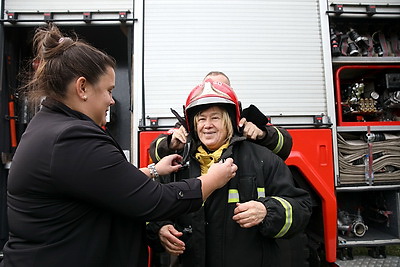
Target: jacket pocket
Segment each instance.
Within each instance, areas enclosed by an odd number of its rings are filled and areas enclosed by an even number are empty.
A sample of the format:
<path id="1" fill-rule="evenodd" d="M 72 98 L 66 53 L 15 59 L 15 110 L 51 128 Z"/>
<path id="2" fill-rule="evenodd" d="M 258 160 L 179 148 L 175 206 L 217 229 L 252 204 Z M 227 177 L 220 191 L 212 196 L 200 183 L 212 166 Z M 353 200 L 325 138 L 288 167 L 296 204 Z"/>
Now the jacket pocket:
<path id="1" fill-rule="evenodd" d="M 241 203 L 257 199 L 257 188 L 256 179 L 255 175 L 246 175 L 239 178 L 238 187 L 239 194 L 239 198 Z"/>

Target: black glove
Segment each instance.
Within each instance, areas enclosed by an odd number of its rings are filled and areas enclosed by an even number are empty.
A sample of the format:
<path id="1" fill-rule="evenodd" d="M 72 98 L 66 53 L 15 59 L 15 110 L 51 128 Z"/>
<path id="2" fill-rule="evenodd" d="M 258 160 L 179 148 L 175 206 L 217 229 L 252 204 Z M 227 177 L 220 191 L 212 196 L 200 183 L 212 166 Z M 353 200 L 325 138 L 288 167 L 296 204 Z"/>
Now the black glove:
<path id="1" fill-rule="evenodd" d="M 242 111 L 242 117 L 246 118 L 246 120 L 255 124 L 258 128 L 263 129 L 265 126 L 269 121 L 267 117 L 255 106 L 254 105 L 250 105 L 250 106 Z"/>

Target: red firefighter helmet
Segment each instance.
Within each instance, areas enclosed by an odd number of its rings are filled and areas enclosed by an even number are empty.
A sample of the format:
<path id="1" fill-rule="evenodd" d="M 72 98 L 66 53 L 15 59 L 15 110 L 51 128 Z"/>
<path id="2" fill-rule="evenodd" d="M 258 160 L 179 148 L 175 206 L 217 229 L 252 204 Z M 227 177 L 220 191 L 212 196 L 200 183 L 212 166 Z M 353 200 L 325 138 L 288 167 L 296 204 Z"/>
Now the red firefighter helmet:
<path id="1" fill-rule="evenodd" d="M 203 83 L 198 85 L 192 90 L 187 98 L 185 108 L 185 116 L 189 131 L 191 131 L 193 127 L 193 119 L 196 114 L 207 106 L 216 105 L 220 105 L 224 106 L 227 110 L 233 121 L 234 129 L 239 124 L 240 118 L 240 104 L 235 93 L 232 88 L 228 85 L 224 83 L 207 79 Z"/>

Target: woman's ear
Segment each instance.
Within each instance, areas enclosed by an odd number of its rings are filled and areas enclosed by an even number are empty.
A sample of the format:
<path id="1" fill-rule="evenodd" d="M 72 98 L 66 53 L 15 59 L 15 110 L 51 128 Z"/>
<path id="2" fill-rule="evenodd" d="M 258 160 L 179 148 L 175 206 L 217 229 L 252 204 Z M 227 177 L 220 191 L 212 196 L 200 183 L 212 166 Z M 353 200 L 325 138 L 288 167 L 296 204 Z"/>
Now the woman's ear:
<path id="1" fill-rule="evenodd" d="M 80 77 L 76 80 L 75 85 L 75 90 L 78 96 L 84 101 L 88 100 L 87 99 L 87 95 L 86 88 L 87 83 L 86 78 L 82 77 Z"/>

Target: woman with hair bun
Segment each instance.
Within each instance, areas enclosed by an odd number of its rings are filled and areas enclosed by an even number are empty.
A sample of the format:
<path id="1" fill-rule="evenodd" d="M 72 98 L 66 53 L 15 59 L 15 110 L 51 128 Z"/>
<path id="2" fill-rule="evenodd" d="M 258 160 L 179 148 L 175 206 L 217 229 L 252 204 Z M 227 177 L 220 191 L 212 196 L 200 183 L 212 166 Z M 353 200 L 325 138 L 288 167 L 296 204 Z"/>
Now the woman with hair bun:
<path id="1" fill-rule="evenodd" d="M 14 156 L 8 179 L 8 205 L 9 239 L 4 248 L 4 259 L 0 266 L 38 266 L 42 267 L 83 266 L 87 267 L 112 266 L 142 267 L 147 265 L 147 248 L 145 240 L 145 221 L 170 218 L 199 209 L 204 201 L 214 190 L 223 186 L 234 176 L 237 168 L 232 159 L 216 165 L 205 175 L 166 185 L 160 184 L 150 179 L 176 171 L 180 168 L 181 156 L 174 154 L 156 164 L 139 170 L 127 161 L 122 150 L 115 140 L 102 128 L 106 122 L 106 113 L 114 102 L 112 95 L 115 84 L 115 62 L 113 58 L 83 41 L 64 36 L 55 25 L 50 24 L 45 27 L 38 28 L 33 38 L 38 66 L 26 87 L 31 101 L 44 98 L 41 108 L 28 125 Z"/>

